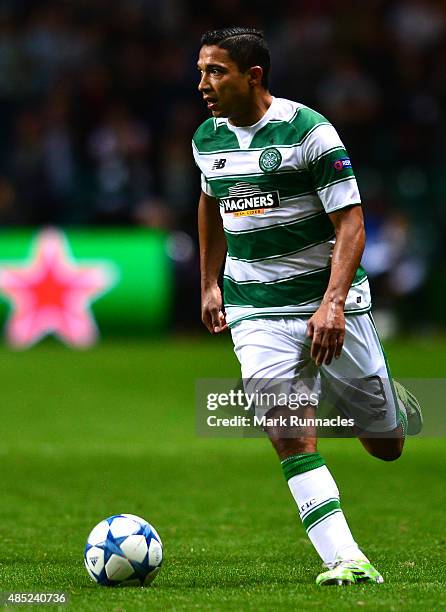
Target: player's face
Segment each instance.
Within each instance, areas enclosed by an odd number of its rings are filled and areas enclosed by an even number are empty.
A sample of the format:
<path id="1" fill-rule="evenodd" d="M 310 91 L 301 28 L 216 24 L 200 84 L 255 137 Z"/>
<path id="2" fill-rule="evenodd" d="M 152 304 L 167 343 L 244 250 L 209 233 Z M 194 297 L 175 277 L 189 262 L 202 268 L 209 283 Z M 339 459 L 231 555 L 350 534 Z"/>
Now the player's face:
<path id="1" fill-rule="evenodd" d="M 198 88 L 214 117 L 225 117 L 232 118 L 237 117 L 246 112 L 246 108 L 249 104 L 251 90 L 250 85 L 250 76 L 249 71 L 242 73 L 235 62 L 230 58 L 227 50 L 213 45 L 205 46 L 201 48 L 197 65 L 201 76 Z"/>

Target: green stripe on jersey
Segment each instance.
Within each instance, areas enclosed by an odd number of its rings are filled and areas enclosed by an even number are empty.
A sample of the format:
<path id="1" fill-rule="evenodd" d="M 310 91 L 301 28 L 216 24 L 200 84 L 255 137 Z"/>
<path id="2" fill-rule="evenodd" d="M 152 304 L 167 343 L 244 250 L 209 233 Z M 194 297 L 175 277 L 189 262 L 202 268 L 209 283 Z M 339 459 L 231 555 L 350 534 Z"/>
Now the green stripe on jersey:
<path id="1" fill-rule="evenodd" d="M 281 146 L 288 146 L 298 144 L 298 136 L 295 127 L 291 124 L 282 120 L 281 122 L 277 122 L 269 123 L 262 127 L 254 136 L 251 142 L 250 147 L 251 149 L 262 148 L 279 144 Z"/>
<path id="2" fill-rule="evenodd" d="M 367 277 L 366 271 L 364 269 L 361 265 L 359 265 L 354 278 L 352 282 L 352 286 L 354 286 L 358 285 L 364 281 Z"/>
<path id="3" fill-rule="evenodd" d="M 296 130 L 298 141 L 299 142 L 316 126 L 326 124 L 330 125 L 329 121 L 321 114 L 311 108 L 305 107 L 301 107 L 297 113 L 291 118 L 290 123 Z"/>
<path id="4" fill-rule="evenodd" d="M 273 145 L 286 146 L 298 145 L 317 127 L 321 125 L 330 125 L 325 117 L 319 113 L 308 108 L 300 108 L 289 121 L 281 121 L 268 123 L 256 133 L 251 143 L 250 148 L 261 148 Z"/>
<path id="5" fill-rule="evenodd" d="M 323 297 L 329 282 L 331 267 L 313 271 L 290 278 L 267 282 L 251 281 L 238 282 L 226 276 L 224 278 L 224 298 L 226 306 L 251 306 L 256 308 L 279 307 L 300 305 L 317 300 Z M 367 277 L 363 268 L 359 267 L 355 275 L 353 284 L 358 284 Z"/>
<path id="6" fill-rule="evenodd" d="M 236 135 L 225 125 L 221 125 L 216 128 L 215 123 L 213 119 L 209 119 L 200 125 L 193 137 L 193 141 L 199 152 L 202 153 L 211 152 L 219 150 L 235 150 L 240 149 Z"/>
<path id="7" fill-rule="evenodd" d="M 351 166 L 337 170 L 334 165 L 337 161 L 348 157 L 347 151 L 341 148 L 330 152 L 320 157 L 310 165 L 310 172 L 316 189 L 320 189 L 329 185 L 335 182 L 340 182 L 340 179 L 355 177 Z"/>
<path id="8" fill-rule="evenodd" d="M 289 253 L 293 253 L 334 238 L 334 228 L 328 216 L 324 211 L 308 218 L 285 224 L 236 233 L 225 230 L 229 256 L 233 258 L 246 261 L 254 261 L 271 257 L 278 257 Z"/>
<path id="9" fill-rule="evenodd" d="M 261 148 L 277 145 L 282 146 L 295 146 L 300 145 L 313 130 L 321 125 L 329 125 L 328 121 L 321 116 L 315 120 L 306 117 L 306 109 L 301 109 L 294 121 L 290 122 L 276 122 L 268 123 L 256 133 L 250 144 L 250 149 Z"/>
<path id="10" fill-rule="evenodd" d="M 273 121 L 262 127 L 254 136 L 250 144 L 250 149 L 257 149 L 273 145 L 284 146 L 299 145 L 316 128 L 321 125 L 331 125 L 323 115 L 311 109 L 305 108 L 299 108 L 290 121 Z M 205 153 L 222 152 L 241 149 L 236 136 L 225 124 L 216 125 L 215 119 L 209 119 L 200 125 L 193 137 L 193 141 L 199 153 Z"/>
<path id="11" fill-rule="evenodd" d="M 330 267 L 321 270 L 317 270 L 288 279 L 265 283 L 256 281 L 239 283 L 227 277 L 224 277 L 224 297 L 226 305 L 250 305 L 254 307 L 276 307 L 301 304 L 301 303 L 313 301 L 322 297 L 326 290 L 330 275 Z"/>
<path id="12" fill-rule="evenodd" d="M 316 195 L 314 186 L 309 172 L 303 170 L 299 171 L 275 172 L 270 174 L 261 173 L 259 168 L 259 174 L 242 174 L 225 177 L 207 179 L 216 198 L 223 198 L 228 197 L 229 187 L 235 187 L 237 183 L 243 182 L 256 185 L 263 191 L 279 191 L 279 198 L 288 198 L 297 197 L 310 194 Z"/>

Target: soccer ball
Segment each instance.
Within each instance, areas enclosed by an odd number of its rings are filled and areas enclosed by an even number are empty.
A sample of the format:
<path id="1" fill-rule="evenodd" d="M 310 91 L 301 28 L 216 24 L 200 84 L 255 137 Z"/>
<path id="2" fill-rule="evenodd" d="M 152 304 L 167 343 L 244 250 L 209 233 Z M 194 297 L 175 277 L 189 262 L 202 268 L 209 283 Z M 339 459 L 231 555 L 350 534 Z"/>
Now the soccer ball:
<path id="1" fill-rule="evenodd" d="M 131 514 L 119 514 L 110 517 L 100 522 L 91 532 L 88 538 L 84 553 L 84 560 L 86 568 L 91 578 L 96 582 L 104 586 L 131 585 L 148 585 L 156 576 L 160 568 L 163 557 L 162 541 L 156 531 L 146 520 Z"/>

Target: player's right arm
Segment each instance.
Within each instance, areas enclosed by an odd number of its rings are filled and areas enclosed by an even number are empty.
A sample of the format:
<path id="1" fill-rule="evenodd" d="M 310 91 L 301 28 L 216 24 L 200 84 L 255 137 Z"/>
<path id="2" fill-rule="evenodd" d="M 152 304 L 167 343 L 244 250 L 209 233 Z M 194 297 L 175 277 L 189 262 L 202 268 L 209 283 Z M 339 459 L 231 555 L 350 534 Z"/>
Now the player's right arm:
<path id="1" fill-rule="evenodd" d="M 214 334 L 224 331 L 227 327 L 223 309 L 222 295 L 218 283 L 219 274 L 223 264 L 227 248 L 222 221 L 219 210 L 219 204 L 218 200 L 202 191 L 199 202 L 198 211 L 198 223 L 200 254 L 201 292 L 201 309 L 202 321 L 209 331 Z"/>

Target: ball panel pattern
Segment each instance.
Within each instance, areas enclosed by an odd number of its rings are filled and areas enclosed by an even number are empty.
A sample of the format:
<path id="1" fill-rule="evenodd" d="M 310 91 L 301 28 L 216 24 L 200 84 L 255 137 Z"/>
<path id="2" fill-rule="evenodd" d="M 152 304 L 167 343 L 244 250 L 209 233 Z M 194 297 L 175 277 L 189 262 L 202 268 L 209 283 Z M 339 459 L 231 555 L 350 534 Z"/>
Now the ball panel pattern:
<path id="1" fill-rule="evenodd" d="M 141 525 L 134 520 L 126 517 L 121 516 L 116 518 L 109 526 L 110 531 L 115 538 L 123 537 L 132 534 L 138 533 L 141 529 Z"/>
<path id="2" fill-rule="evenodd" d="M 123 552 L 128 559 L 132 562 L 142 563 L 147 556 L 148 552 L 147 541 L 144 535 L 130 535 L 121 543 L 120 547 Z"/>
<path id="3" fill-rule="evenodd" d="M 104 567 L 105 563 L 104 558 L 104 551 L 102 547 L 93 546 L 87 550 L 85 554 L 85 561 L 87 569 L 91 571 L 95 576 L 99 576 Z"/>
<path id="4" fill-rule="evenodd" d="M 105 569 L 108 579 L 115 582 L 120 582 L 124 581 L 134 574 L 134 570 L 130 562 L 125 558 L 116 554 L 112 554 L 110 558 L 105 565 Z"/>
<path id="5" fill-rule="evenodd" d="M 154 538 L 150 539 L 148 559 L 150 567 L 157 567 L 161 564 L 162 560 L 162 547 L 158 540 Z"/>
<path id="6" fill-rule="evenodd" d="M 105 520 L 99 523 L 90 533 L 88 539 L 88 543 L 94 546 L 95 545 L 105 541 L 109 528 L 109 523 Z"/>

